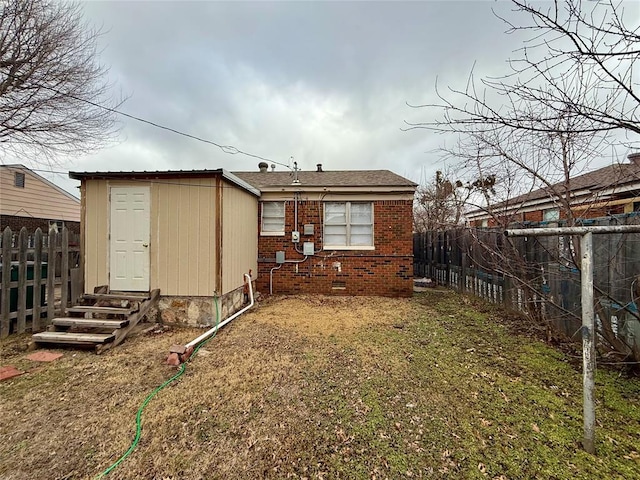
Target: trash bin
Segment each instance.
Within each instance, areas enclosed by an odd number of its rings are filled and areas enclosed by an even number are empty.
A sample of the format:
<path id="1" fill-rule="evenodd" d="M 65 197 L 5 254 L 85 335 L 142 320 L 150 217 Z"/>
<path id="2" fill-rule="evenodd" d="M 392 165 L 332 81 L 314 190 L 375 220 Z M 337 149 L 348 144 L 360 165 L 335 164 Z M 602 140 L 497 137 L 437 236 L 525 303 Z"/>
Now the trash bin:
<path id="1" fill-rule="evenodd" d="M 18 308 L 18 288 L 13 286 L 10 290 L 9 300 L 10 312 L 16 312 Z M 26 299 L 26 309 L 33 309 L 33 285 L 27 286 Z M 12 282 L 17 282 L 19 277 L 19 262 L 12 262 L 10 280 Z M 29 261 L 27 264 L 26 274 L 27 272 L 27 280 L 34 280 L 34 274 L 35 266 L 33 261 Z M 47 277 L 48 267 L 46 262 L 43 262 L 41 266 L 41 278 L 46 279 Z M 46 289 L 44 284 L 40 286 L 41 296 L 41 306 L 45 305 L 45 297 Z M 2 265 L 0 265 L 0 277 L 2 274 Z M 27 318 L 31 318 L 30 314 Z"/>

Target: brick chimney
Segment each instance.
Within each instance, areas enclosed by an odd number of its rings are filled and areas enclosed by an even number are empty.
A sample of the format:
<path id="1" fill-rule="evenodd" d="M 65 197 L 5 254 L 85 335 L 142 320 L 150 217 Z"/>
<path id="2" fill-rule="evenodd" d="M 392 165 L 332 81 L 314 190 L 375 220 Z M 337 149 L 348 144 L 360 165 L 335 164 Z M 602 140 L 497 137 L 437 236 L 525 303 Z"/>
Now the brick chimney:
<path id="1" fill-rule="evenodd" d="M 264 162 L 260 162 L 258 165 L 259 171 L 262 173 L 267 173 L 268 171 L 268 167 L 269 167 L 268 163 Z"/>

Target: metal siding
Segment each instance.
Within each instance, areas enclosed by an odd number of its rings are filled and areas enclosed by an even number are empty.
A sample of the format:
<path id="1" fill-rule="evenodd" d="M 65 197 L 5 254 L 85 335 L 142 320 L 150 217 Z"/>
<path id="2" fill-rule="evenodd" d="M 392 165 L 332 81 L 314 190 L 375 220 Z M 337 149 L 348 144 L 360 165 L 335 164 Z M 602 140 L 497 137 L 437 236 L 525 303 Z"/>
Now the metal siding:
<path id="1" fill-rule="evenodd" d="M 106 180 L 92 180 L 86 182 L 86 209 L 84 221 L 85 247 L 85 292 L 92 292 L 96 286 L 108 284 L 108 210 L 109 206 L 108 197 L 108 186 Z"/>
<path id="2" fill-rule="evenodd" d="M 223 246 L 222 250 L 223 282 L 222 293 L 227 293 L 243 284 L 243 275 L 251 269 L 255 278 L 257 274 L 258 235 L 258 202 L 255 197 L 225 182 L 223 200 Z"/>
<path id="3" fill-rule="evenodd" d="M 198 269 L 197 281 L 197 285 L 207 285 L 211 291 L 207 294 L 211 295 L 213 292 L 213 260 L 214 256 L 212 251 L 211 236 L 208 231 L 209 225 L 213 225 L 214 221 L 212 213 L 213 204 L 215 201 L 214 189 L 206 186 L 206 180 L 200 180 L 203 190 L 207 191 L 207 195 L 199 195 L 197 199 L 199 216 L 199 231 L 198 233 L 200 241 L 200 264 L 208 266 L 206 270 L 202 268 Z M 212 267 L 210 271 L 207 269 Z"/>
<path id="4" fill-rule="evenodd" d="M 215 266 L 210 244 L 214 238 L 214 222 L 210 212 L 213 208 L 215 200 L 215 179 L 209 178 L 199 179 L 177 179 L 169 183 L 157 182 L 158 189 L 157 202 L 157 241 L 156 270 L 158 274 L 157 285 L 163 295 L 192 296 L 209 296 L 215 289 L 213 272 Z"/>
<path id="5" fill-rule="evenodd" d="M 215 291 L 222 292 L 222 287 L 215 285 L 215 266 L 216 256 L 214 251 L 215 239 L 215 178 L 191 179 L 177 179 L 170 181 L 128 181 L 86 180 L 86 203 L 85 234 L 86 238 L 85 275 L 86 291 L 91 292 L 95 286 L 108 284 L 108 248 L 109 209 L 108 190 L 110 186 L 151 185 L 150 288 L 160 288 L 162 295 L 191 296 L 210 296 Z M 248 201 L 254 205 L 253 219 L 249 222 L 253 227 L 254 250 L 251 255 L 255 272 L 257 252 L 257 202 L 255 198 L 225 183 L 225 191 L 242 192 L 242 202 Z M 233 213 L 228 220 L 230 224 L 243 222 Z M 237 279 L 234 284 L 240 285 Z M 245 266 L 241 271 L 247 271 Z"/>

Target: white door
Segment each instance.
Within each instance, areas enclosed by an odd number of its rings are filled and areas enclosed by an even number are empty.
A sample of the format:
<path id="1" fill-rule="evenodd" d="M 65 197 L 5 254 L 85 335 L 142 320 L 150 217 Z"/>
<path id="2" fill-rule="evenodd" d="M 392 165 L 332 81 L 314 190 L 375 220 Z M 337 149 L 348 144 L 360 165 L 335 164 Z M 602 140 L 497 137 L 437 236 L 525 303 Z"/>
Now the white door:
<path id="1" fill-rule="evenodd" d="M 149 291 L 149 269 L 150 196 L 149 187 L 110 187 L 110 289 L 117 291 Z"/>

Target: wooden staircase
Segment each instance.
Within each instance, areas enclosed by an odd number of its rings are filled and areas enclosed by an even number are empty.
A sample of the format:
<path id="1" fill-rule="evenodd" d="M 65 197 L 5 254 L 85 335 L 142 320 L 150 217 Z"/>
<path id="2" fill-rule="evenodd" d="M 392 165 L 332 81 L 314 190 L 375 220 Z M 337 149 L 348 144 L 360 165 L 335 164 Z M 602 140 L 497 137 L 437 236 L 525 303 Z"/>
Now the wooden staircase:
<path id="1" fill-rule="evenodd" d="M 62 346 L 76 346 L 91 347 L 95 349 L 96 353 L 100 353 L 121 343 L 124 339 L 142 319 L 152 306 L 157 302 L 160 292 L 157 288 L 148 294 L 120 293 L 104 293 L 84 294 L 80 304 L 66 309 L 67 317 L 54 319 L 47 331 L 34 334 L 32 338 L 35 344 L 58 344 Z"/>

